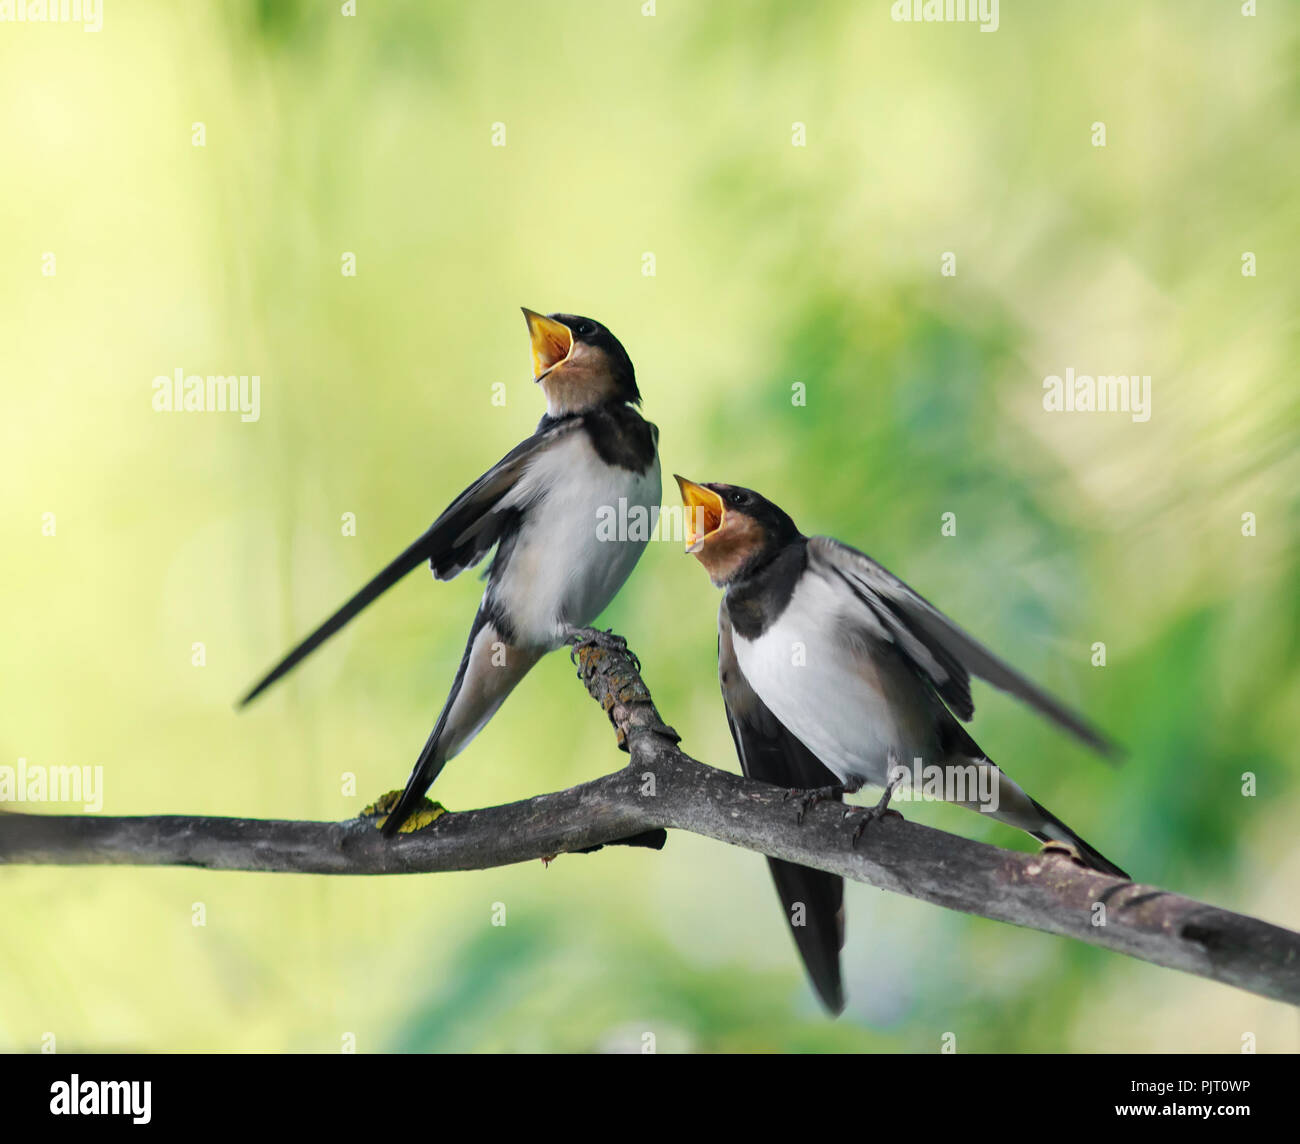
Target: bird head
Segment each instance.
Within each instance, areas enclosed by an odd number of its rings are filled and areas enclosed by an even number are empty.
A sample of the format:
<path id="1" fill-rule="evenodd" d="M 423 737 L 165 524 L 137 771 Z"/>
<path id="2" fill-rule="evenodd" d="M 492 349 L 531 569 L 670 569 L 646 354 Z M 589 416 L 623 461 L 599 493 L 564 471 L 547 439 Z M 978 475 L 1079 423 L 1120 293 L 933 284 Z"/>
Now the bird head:
<path id="1" fill-rule="evenodd" d="M 633 365 L 623 346 L 606 327 L 591 319 L 562 313 L 545 315 L 523 308 L 531 339 L 534 378 L 542 387 L 547 399 L 549 415 L 556 417 L 587 410 L 608 402 L 640 402 Z"/>
<path id="2" fill-rule="evenodd" d="M 800 535 L 792 519 L 776 505 L 749 489 L 721 483 L 699 484 L 675 474 L 683 499 L 686 552 L 696 556 L 716 586 L 722 587 L 751 573 Z"/>

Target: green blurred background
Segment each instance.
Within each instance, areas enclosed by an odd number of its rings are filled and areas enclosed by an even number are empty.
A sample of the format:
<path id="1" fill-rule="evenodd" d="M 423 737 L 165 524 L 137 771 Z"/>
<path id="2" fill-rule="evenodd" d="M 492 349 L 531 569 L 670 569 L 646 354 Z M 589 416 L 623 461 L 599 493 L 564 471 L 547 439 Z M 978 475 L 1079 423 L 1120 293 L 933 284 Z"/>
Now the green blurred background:
<path id="1" fill-rule="evenodd" d="M 1183 0 L 1001 5 L 999 30 L 891 22 L 888 1 L 718 3 L 626 0 L 358 5 L 238 2 L 174 5 L 107 0 L 102 29 L 0 24 L 0 367 L 4 636 L 0 762 L 104 766 L 105 811 L 343 819 L 403 781 L 450 684 L 481 585 L 415 574 L 242 717 L 230 705 L 242 688 L 426 525 L 451 497 L 531 429 L 541 412 L 518 306 L 586 313 L 608 323 L 632 354 L 667 472 L 748 484 L 774 497 L 802 526 L 861 546 L 1127 745 L 1128 764 L 1112 772 L 1002 695 L 979 685 L 974 735 L 1032 793 L 1139 879 L 1300 927 L 1297 381 L 1300 134 L 1296 6 Z M 9 869 L 0 874 L 0 1047 L 215 1049 L 376 1050 L 625 1050 L 761 1050 L 936 1050 L 947 1031 L 961 1050 L 1238 1050 L 1249 1032 L 1262 1052 L 1300 1048 L 1295 1010 L 1101 951 L 850 885 L 845 1017 L 825 1020 L 804 980 L 760 856 L 676 834 L 662 853 L 617 850 L 471 874 L 352 879 L 141 869 Z M 584 781 L 622 765 L 606 721 L 558 654 L 544 661 L 431 792 L 453 809 L 494 804 Z M 736 770 L 714 669 L 716 591 L 676 543 L 653 544 L 605 619 L 630 639 L 661 708 L 696 756 Z M 1042 378 L 1065 371 L 1152 375 L 1152 419 L 1044 412 Z M 151 382 L 174 372 L 260 375 L 262 418 L 153 412 Z M 966 811 L 912 806 L 909 816 L 1005 846 L 1029 841 Z"/>

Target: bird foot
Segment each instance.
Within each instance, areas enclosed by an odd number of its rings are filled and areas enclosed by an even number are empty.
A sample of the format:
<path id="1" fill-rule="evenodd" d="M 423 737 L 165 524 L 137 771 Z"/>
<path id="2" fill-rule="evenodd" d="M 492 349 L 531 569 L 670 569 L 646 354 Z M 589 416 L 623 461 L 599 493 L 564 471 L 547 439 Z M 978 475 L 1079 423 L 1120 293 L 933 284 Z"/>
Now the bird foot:
<path id="1" fill-rule="evenodd" d="M 884 793 L 878 803 L 873 807 L 864 809 L 851 838 L 851 847 L 856 848 L 860 839 L 870 824 L 890 816 L 901 820 L 903 816 L 898 812 L 888 807 L 894 789 L 893 785 L 886 787 Z"/>
<path id="2" fill-rule="evenodd" d="M 814 806 L 821 802 L 835 800 L 841 798 L 845 792 L 845 785 L 836 783 L 817 788 L 808 789 L 794 788 L 789 789 L 784 797 L 785 801 L 795 798 L 800 802 L 796 815 L 796 824 L 802 824 L 807 812 Z"/>
<path id="3" fill-rule="evenodd" d="M 851 845 L 854 849 L 870 824 L 876 821 L 891 817 L 902 820 L 903 816 L 895 810 L 889 808 L 871 807 L 864 810 L 851 838 Z"/>
<path id="4" fill-rule="evenodd" d="M 640 662 L 637 656 L 630 651 L 626 639 L 614 633 L 612 629 L 605 631 L 593 628 L 581 629 L 570 629 L 563 642 L 571 646 L 571 659 L 585 647 L 595 647 L 627 656 L 633 663 L 637 672 L 641 670 Z"/>
<path id="5" fill-rule="evenodd" d="M 399 834 L 411 833 L 427 826 L 448 812 L 440 803 L 423 798 L 419 807 L 413 811 L 397 830 Z M 382 829 L 387 820 L 389 814 L 396 806 L 404 791 L 399 789 L 385 793 L 373 803 L 364 808 L 359 817 L 365 819 L 377 819 L 373 824 L 376 829 Z"/>

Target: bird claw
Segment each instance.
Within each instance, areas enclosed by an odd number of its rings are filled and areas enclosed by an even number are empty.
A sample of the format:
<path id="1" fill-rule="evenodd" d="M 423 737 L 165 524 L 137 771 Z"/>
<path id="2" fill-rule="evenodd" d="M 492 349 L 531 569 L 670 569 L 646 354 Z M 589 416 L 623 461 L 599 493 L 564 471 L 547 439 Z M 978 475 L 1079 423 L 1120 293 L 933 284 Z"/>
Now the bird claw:
<path id="1" fill-rule="evenodd" d="M 785 793 L 784 802 L 794 798 L 799 798 L 799 807 L 796 814 L 796 825 L 801 825 L 808 811 L 814 806 L 821 802 L 834 800 L 842 797 L 845 792 L 845 787 L 841 784 L 832 784 L 822 787 L 809 789 L 791 788 Z"/>
<path id="2" fill-rule="evenodd" d="M 855 828 L 851 840 L 851 848 L 856 848 L 860 839 L 870 824 L 879 820 L 890 817 L 897 818 L 901 820 L 903 816 L 895 810 L 888 808 L 871 807 L 864 810 L 859 822 Z"/>
<path id="3" fill-rule="evenodd" d="M 856 849 L 859 841 L 869 825 L 874 822 L 891 816 L 901 820 L 903 816 L 888 806 L 895 786 L 886 786 L 884 793 L 878 803 L 873 807 L 864 809 L 860 820 L 855 828 L 851 838 L 851 847 Z"/>
<path id="4" fill-rule="evenodd" d="M 641 669 L 639 658 L 629 648 L 625 638 L 617 634 L 611 629 L 605 631 L 593 629 L 574 629 L 565 637 L 565 643 L 571 646 L 571 659 L 575 660 L 578 653 L 585 647 L 596 647 L 603 650 L 627 656 L 634 665 L 635 670 L 639 673 Z"/>

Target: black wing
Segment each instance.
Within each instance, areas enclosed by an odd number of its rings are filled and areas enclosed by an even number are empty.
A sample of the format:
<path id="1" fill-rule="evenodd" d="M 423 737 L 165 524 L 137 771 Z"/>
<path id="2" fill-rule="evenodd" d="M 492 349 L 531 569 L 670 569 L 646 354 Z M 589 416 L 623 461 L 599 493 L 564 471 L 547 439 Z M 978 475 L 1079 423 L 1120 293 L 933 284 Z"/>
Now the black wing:
<path id="1" fill-rule="evenodd" d="M 443 581 L 480 562 L 515 518 L 517 510 L 500 505 L 537 454 L 582 427 L 579 420 L 571 419 L 538 431 L 517 446 L 483 476 L 461 493 L 427 530 L 268 672 L 239 702 L 244 707 L 294 667 L 390 587 L 425 560 L 429 561 L 435 577 Z"/>
<path id="2" fill-rule="evenodd" d="M 1111 757 L 1118 753 L 1116 746 L 1078 715 L 1001 660 L 885 568 L 854 548 L 828 537 L 812 537 L 808 544 L 810 566 L 829 578 L 842 580 L 867 608 L 904 655 L 931 683 L 956 716 L 968 721 L 975 711 L 970 691 L 971 673 L 1019 698 L 1096 750 Z"/>
<path id="3" fill-rule="evenodd" d="M 778 786 L 811 789 L 833 785 L 839 780 L 808 749 L 785 728 L 750 687 L 738 665 L 733 646 L 730 621 L 724 601 L 719 613 L 719 676 L 729 724 L 744 775 Z M 839 956 L 844 940 L 843 879 L 838 876 L 769 857 L 768 862 L 794 939 L 812 982 L 826 1007 L 836 1014 L 844 1008 Z M 792 924 L 792 910 L 797 902 L 802 905 L 802 926 Z"/>

